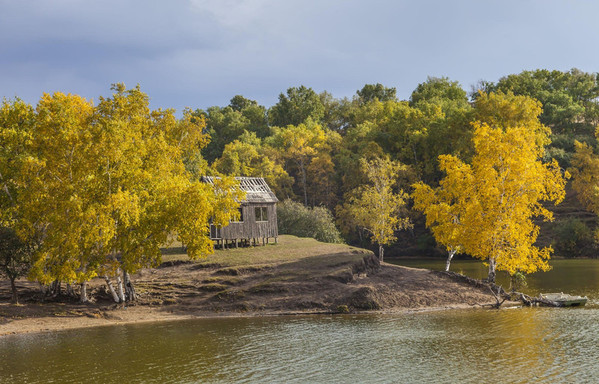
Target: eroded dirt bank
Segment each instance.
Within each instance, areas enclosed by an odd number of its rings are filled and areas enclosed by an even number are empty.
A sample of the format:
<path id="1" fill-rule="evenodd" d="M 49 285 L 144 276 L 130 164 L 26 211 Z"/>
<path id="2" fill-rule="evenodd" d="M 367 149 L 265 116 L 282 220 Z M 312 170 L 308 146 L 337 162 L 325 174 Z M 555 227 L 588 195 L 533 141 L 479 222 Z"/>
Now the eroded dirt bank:
<path id="1" fill-rule="evenodd" d="M 394 312 L 438 308 L 473 307 L 494 303 L 494 297 L 482 288 L 478 288 L 452 277 L 427 270 L 403 267 L 379 262 L 371 252 L 356 248 L 339 246 L 330 248 L 320 246 L 309 253 L 304 250 L 296 257 L 288 252 L 284 257 L 257 258 L 257 264 L 247 260 L 239 263 L 234 259 L 220 263 L 218 257 L 201 262 L 188 261 L 176 259 L 164 262 L 159 268 L 143 270 L 132 277 L 140 299 L 127 306 L 112 304 L 101 279 L 94 279 L 90 285 L 94 303 L 81 305 L 73 298 L 61 297 L 41 302 L 38 285 L 25 281 L 19 281 L 22 306 L 8 304 L 9 294 L 7 281 L 0 284 L 0 335 L 45 331 L 114 324 L 218 316 L 257 316 L 304 313 L 336 313 L 370 311 Z M 267 250 L 285 251 L 285 244 Z"/>

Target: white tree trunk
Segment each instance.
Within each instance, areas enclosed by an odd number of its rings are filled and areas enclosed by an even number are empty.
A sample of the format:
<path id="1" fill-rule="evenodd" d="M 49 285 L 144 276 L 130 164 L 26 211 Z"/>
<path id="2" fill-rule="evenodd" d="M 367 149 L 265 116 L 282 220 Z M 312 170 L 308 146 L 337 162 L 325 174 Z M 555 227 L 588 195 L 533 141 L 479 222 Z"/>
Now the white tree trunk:
<path id="1" fill-rule="evenodd" d="M 453 249 L 452 247 L 448 253 L 448 257 L 446 261 L 445 271 L 449 271 L 450 267 L 450 264 L 453 257 L 456 253 L 456 249 Z"/>
<path id="2" fill-rule="evenodd" d="M 111 281 L 108 276 L 104 276 L 104 278 L 109 289 L 113 297 L 113 300 L 117 303 L 119 303 L 119 297 Z"/>
<path id="3" fill-rule="evenodd" d="M 384 250 L 383 245 L 379 244 L 379 261 L 382 262 L 383 260 L 384 254 Z"/>
<path id="4" fill-rule="evenodd" d="M 120 269 L 117 269 L 117 277 L 116 275 L 117 281 L 117 293 L 119 298 L 119 302 L 124 303 L 126 299 L 125 296 L 123 288 L 123 284 L 122 279 L 120 273 Z"/>
<path id="5" fill-rule="evenodd" d="M 494 258 L 490 258 L 489 261 L 489 272 L 487 280 L 492 283 L 495 283 L 496 271 L 496 261 Z"/>
<path id="6" fill-rule="evenodd" d="M 86 303 L 89 301 L 87 295 L 87 282 L 85 281 L 81 283 L 80 300 L 81 303 Z"/>

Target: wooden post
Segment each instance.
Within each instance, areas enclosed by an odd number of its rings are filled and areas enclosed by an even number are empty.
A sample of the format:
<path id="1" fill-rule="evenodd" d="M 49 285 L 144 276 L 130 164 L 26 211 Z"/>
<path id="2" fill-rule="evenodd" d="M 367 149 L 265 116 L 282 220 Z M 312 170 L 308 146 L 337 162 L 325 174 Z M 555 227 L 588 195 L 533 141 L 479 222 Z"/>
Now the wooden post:
<path id="1" fill-rule="evenodd" d="M 266 242 L 265 243 L 265 239 L 266 238 L 262 237 L 262 246 L 265 246 Z"/>
<path id="2" fill-rule="evenodd" d="M 275 244 L 278 244 L 278 237 L 275 237 Z"/>
<path id="3" fill-rule="evenodd" d="M 236 237 L 235 242 L 235 248 L 238 248 L 238 240 Z"/>

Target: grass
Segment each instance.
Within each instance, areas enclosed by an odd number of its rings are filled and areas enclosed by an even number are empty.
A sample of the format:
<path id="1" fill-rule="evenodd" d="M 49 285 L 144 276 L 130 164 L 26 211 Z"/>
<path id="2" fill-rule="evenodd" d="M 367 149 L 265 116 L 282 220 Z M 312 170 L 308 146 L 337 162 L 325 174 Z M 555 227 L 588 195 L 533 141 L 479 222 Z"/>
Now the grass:
<path id="1" fill-rule="evenodd" d="M 348 255 L 351 255 L 351 259 L 358 261 L 371 251 L 342 244 L 323 243 L 311 238 L 301 238 L 289 235 L 281 235 L 278 239 L 278 244 L 271 243 L 263 246 L 240 248 L 233 248 L 225 250 L 216 250 L 215 253 L 197 261 L 198 264 L 218 265 L 223 268 L 230 267 L 269 265 L 276 265 L 291 262 L 299 262 L 306 268 L 322 265 L 322 255 L 331 255 L 326 264 L 333 265 L 348 260 Z M 162 262 L 188 260 L 187 256 L 183 253 L 177 253 L 170 250 L 180 245 L 176 245 L 163 251 Z"/>

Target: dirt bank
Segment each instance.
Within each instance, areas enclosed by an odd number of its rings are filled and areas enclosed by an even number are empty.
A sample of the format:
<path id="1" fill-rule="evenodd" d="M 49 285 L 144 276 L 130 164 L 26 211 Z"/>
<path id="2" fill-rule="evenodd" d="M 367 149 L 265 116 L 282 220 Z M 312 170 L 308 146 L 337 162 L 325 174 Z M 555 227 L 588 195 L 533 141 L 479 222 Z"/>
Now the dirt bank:
<path id="1" fill-rule="evenodd" d="M 0 335 L 56 330 L 92 326 L 213 316 L 255 316 L 300 313 L 335 313 L 369 311 L 393 312 L 437 308 L 472 307 L 494 303 L 494 298 L 484 289 L 474 287 L 455 278 L 427 270 L 402 267 L 379 262 L 371 252 L 343 245 L 322 244 L 310 239 L 282 237 L 278 245 L 218 252 L 207 259 L 199 262 L 185 260 L 179 255 L 165 255 L 165 261 L 159 268 L 143 270 L 132 277 L 140 298 L 135 303 L 125 306 L 112 304 L 101 279 L 94 279 L 90 284 L 93 303 L 83 305 L 68 297 L 60 297 L 42 302 L 38 287 L 34 282 L 19 281 L 22 306 L 9 305 L 9 287 L 7 282 L 0 283 Z"/>

